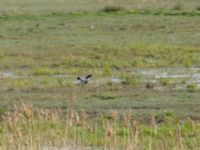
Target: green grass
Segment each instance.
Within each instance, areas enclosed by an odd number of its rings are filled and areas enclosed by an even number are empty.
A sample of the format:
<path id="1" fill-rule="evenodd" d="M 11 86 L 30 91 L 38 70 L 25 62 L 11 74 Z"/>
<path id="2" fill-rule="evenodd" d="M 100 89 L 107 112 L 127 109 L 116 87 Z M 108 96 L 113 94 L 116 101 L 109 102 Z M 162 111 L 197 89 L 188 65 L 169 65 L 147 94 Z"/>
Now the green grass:
<path id="1" fill-rule="evenodd" d="M 2 68 L 18 68 L 27 66 L 27 68 L 40 67 L 40 65 L 47 67 L 61 67 L 61 69 L 78 67 L 79 69 L 83 67 L 90 68 L 98 68 L 108 64 L 112 67 L 152 67 L 175 66 L 191 66 L 199 63 L 199 60 L 197 56 L 199 52 L 198 47 L 199 36 L 196 34 L 199 30 L 198 25 L 199 21 L 198 16 L 193 16 L 189 17 L 185 16 L 168 16 L 164 17 L 155 15 L 150 12 L 145 12 L 139 11 L 140 14 L 129 13 L 121 14 L 116 13 L 101 15 L 96 14 L 92 15 L 85 15 L 71 16 L 67 14 L 49 15 L 32 16 L 15 15 L 7 16 L 2 20 L 1 27 L 1 33 L 4 35 L 1 39 L 1 50 L 2 62 L 0 66 Z M 189 26 L 188 22 L 193 22 Z M 94 29 L 89 28 L 94 25 Z M 48 56 L 46 53 L 48 50 Z"/>
<path id="2" fill-rule="evenodd" d="M 44 1 L 35 0 L 31 1 L 18 0 L 9 2 L 5 1 L 0 2 L 0 95 L 0 111 L 2 122 L 0 122 L 0 136 L 10 140 L 11 144 L 7 142 L 2 149 L 12 149 L 16 146 L 29 145 L 31 140 L 35 141 L 35 149 L 41 149 L 36 145 L 47 146 L 42 143 L 53 146 L 62 146 L 62 141 L 69 140 L 68 146 L 77 140 L 78 146 L 109 146 L 113 149 L 115 137 L 119 142 L 118 148 L 124 149 L 133 132 L 126 125 L 127 115 L 130 109 L 134 115 L 133 120 L 139 122 L 137 130 L 140 141 L 139 145 L 145 149 L 168 149 L 181 149 L 180 145 L 188 149 L 194 149 L 199 146 L 198 139 L 199 124 L 194 121 L 199 120 L 199 88 L 197 84 L 189 83 L 187 78 L 157 78 L 155 82 L 151 77 L 140 74 L 137 74 L 137 70 L 145 70 L 150 73 L 152 68 L 164 71 L 170 68 L 179 70 L 186 69 L 188 74 L 193 67 L 199 67 L 200 61 L 200 35 L 199 1 L 193 0 L 189 2 L 184 0 L 168 1 L 157 0 L 143 1 L 130 0 L 124 1 L 117 1 L 113 4 L 109 2 L 72 0 Z M 87 110 L 87 125 L 92 128 L 96 127 L 96 133 L 83 126 L 84 122 L 74 123 L 72 127 L 66 115 L 74 108 L 80 115 L 83 110 Z M 33 105 L 34 109 L 33 125 L 31 129 L 27 112 L 16 114 L 13 106 L 22 102 Z M 76 77 L 92 73 L 92 83 L 84 85 L 76 85 Z M 18 119 L 22 119 L 21 123 L 12 118 L 13 128 L 9 128 L 5 118 L 9 119 L 9 114 L 17 115 Z M 37 118 L 37 108 L 45 116 L 45 111 L 49 111 L 50 120 L 41 119 Z M 111 131 L 104 130 L 107 127 L 115 130 L 115 123 L 113 119 L 117 113 L 119 117 L 116 121 L 116 136 L 110 137 Z M 58 112 L 63 114 L 55 122 L 54 117 Z M 149 121 L 150 114 L 154 114 L 155 118 Z M 26 108 L 32 111 L 32 107 L 22 106 L 22 109 Z M 0 147 L 6 142 L 0 141 Z M 102 113 L 104 118 L 97 118 Z M 99 139 L 94 141 L 96 135 Z M 108 145 L 110 140 L 113 145 Z M 112 82 L 115 78 L 118 82 Z M 167 145 L 164 148 L 159 145 Z M 8 137 L 14 137 L 17 141 L 13 139 Z M 193 119 L 188 121 L 188 117 Z"/>
<path id="3" fill-rule="evenodd" d="M 124 10 L 119 12 L 107 13 L 103 13 L 95 10 L 91 11 L 56 12 L 35 14 L 29 13 L 19 13 L 4 14 L 0 16 L 1 24 L 1 45 L 0 50 L 1 62 L 0 67 L 2 72 L 9 70 L 18 76 L 25 76 L 26 79 L 1 79 L 2 91 L 2 95 L 6 91 L 12 91 L 12 93 L 6 92 L 5 98 L 10 100 L 2 103 L 10 106 L 10 102 L 23 100 L 34 104 L 38 106 L 45 104 L 46 107 L 61 106 L 71 98 L 68 92 L 73 87 L 73 83 L 78 75 L 83 75 L 88 73 L 92 73 L 95 80 L 102 77 L 110 77 L 110 76 L 122 78 L 123 83 L 119 85 L 111 84 L 94 85 L 86 87 L 86 95 L 82 97 L 82 93 L 78 91 L 77 95 L 80 100 L 85 99 L 88 95 L 93 94 L 103 95 L 107 90 L 114 91 L 112 95 L 123 89 L 119 101 L 122 97 L 124 105 L 128 105 L 129 99 L 143 99 L 144 82 L 138 80 L 146 80 L 131 74 L 127 70 L 132 68 L 173 67 L 187 67 L 196 66 L 200 63 L 199 50 L 199 38 L 198 34 L 200 21 L 199 16 L 199 12 L 195 10 L 189 10 L 145 9 L 139 10 Z M 158 101 L 162 95 L 157 95 L 156 86 L 152 94 Z M 68 76 L 60 79 L 53 76 L 59 74 Z M 169 84 L 165 83 L 164 91 L 168 90 Z M 137 91 L 138 96 L 129 94 L 133 91 Z M 110 106 L 116 107 L 115 102 L 111 102 Z M 170 94 L 164 98 L 165 99 L 171 99 Z M 94 105 L 98 99 L 90 102 Z M 195 100 L 195 94 L 190 97 Z M 81 91 L 85 87 L 77 88 Z M 179 93 L 175 99 L 179 99 Z M 59 100 L 55 102 L 51 99 Z M 85 102 L 81 102 L 80 107 Z M 85 105 L 83 106 L 89 108 L 89 106 Z M 55 95 L 58 90 L 59 92 Z"/>

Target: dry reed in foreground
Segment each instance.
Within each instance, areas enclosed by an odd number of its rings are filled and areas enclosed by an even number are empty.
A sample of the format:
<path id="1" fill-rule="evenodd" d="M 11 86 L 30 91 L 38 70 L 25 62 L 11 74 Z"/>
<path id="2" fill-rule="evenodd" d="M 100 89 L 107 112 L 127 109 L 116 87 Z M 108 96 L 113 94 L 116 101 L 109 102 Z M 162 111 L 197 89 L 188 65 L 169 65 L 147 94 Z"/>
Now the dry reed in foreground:
<path id="1" fill-rule="evenodd" d="M 93 149 L 126 150 L 160 149 L 164 150 L 175 149 L 173 150 L 194 149 L 200 147 L 200 124 L 190 119 L 181 122 L 169 117 L 166 123 L 157 123 L 155 115 L 150 116 L 151 120 L 149 124 L 139 123 L 135 121 L 131 110 L 121 115 L 115 110 L 111 110 L 109 115 L 105 115 L 101 113 L 95 118 L 89 118 L 85 110 L 77 112 L 73 109 L 64 114 L 60 109 L 53 110 L 32 108 L 34 107 L 22 103 L 18 106 L 15 106 L 13 111 L 11 111 L 2 116 L 2 120 L 0 123 L 0 150 L 13 150 L 11 149 L 19 150 L 33 150 L 72 149 L 76 150 Z"/>

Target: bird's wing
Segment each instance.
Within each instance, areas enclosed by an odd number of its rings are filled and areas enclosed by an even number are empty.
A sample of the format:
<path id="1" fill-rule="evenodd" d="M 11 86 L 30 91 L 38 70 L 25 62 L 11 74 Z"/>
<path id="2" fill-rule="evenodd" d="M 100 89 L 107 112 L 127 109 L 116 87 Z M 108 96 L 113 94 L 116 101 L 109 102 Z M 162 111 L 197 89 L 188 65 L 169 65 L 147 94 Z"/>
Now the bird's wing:
<path id="1" fill-rule="evenodd" d="M 88 75 L 84 78 L 88 79 L 92 77 L 92 75 L 90 74 Z"/>

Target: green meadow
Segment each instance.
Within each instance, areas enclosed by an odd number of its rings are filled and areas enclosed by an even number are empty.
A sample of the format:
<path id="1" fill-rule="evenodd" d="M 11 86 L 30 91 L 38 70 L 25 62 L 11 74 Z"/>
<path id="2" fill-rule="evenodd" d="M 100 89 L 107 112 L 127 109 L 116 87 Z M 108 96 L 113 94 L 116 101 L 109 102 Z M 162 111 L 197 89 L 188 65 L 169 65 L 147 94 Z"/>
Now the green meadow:
<path id="1" fill-rule="evenodd" d="M 0 3 L 0 127 L 0 150 L 9 149 L 59 150 L 70 149 L 81 150 L 85 149 L 142 150 L 160 149 L 169 150 L 198 149 L 200 145 L 199 141 L 200 135 L 199 115 L 200 111 L 200 31 L 200 2 L 193 0 L 189 1 L 185 0 L 139 0 L 112 0 L 108 1 L 102 0 L 60 0 L 56 1 L 50 0 L 34 0 L 30 1 L 24 0 L 9 1 L 3 0 Z M 83 77 L 88 74 L 92 74 L 92 80 L 87 84 L 80 84 L 77 80 L 77 76 Z"/>

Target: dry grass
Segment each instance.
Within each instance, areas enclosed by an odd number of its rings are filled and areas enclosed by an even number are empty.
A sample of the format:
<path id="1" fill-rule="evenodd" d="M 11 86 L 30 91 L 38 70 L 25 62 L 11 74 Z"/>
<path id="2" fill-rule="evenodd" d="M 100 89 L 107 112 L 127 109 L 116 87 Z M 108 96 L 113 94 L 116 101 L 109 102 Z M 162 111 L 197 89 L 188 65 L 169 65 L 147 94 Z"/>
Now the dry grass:
<path id="1" fill-rule="evenodd" d="M 2 120 L 0 126 L 0 135 L 1 139 L 0 145 L 0 149 L 14 149 L 18 150 L 39 149 L 75 149 L 79 150 L 88 149 L 105 149 L 114 150 L 119 149 L 124 150 L 153 149 L 161 149 L 165 150 L 172 149 L 177 150 L 198 148 L 200 144 L 198 140 L 200 137 L 199 133 L 200 129 L 199 123 L 192 121 L 194 120 L 189 119 L 183 122 L 176 121 L 168 122 L 165 124 L 158 124 L 158 123 L 154 114 L 150 115 L 150 123 L 146 124 L 135 121 L 131 110 L 121 115 L 115 110 L 111 110 L 109 115 L 105 115 L 101 113 L 94 119 L 89 118 L 85 110 L 77 112 L 73 108 L 65 114 L 59 109 L 52 110 L 32 108 L 34 107 L 22 103 L 18 106 L 15 106 L 13 111 L 11 111 L 2 116 Z"/>

